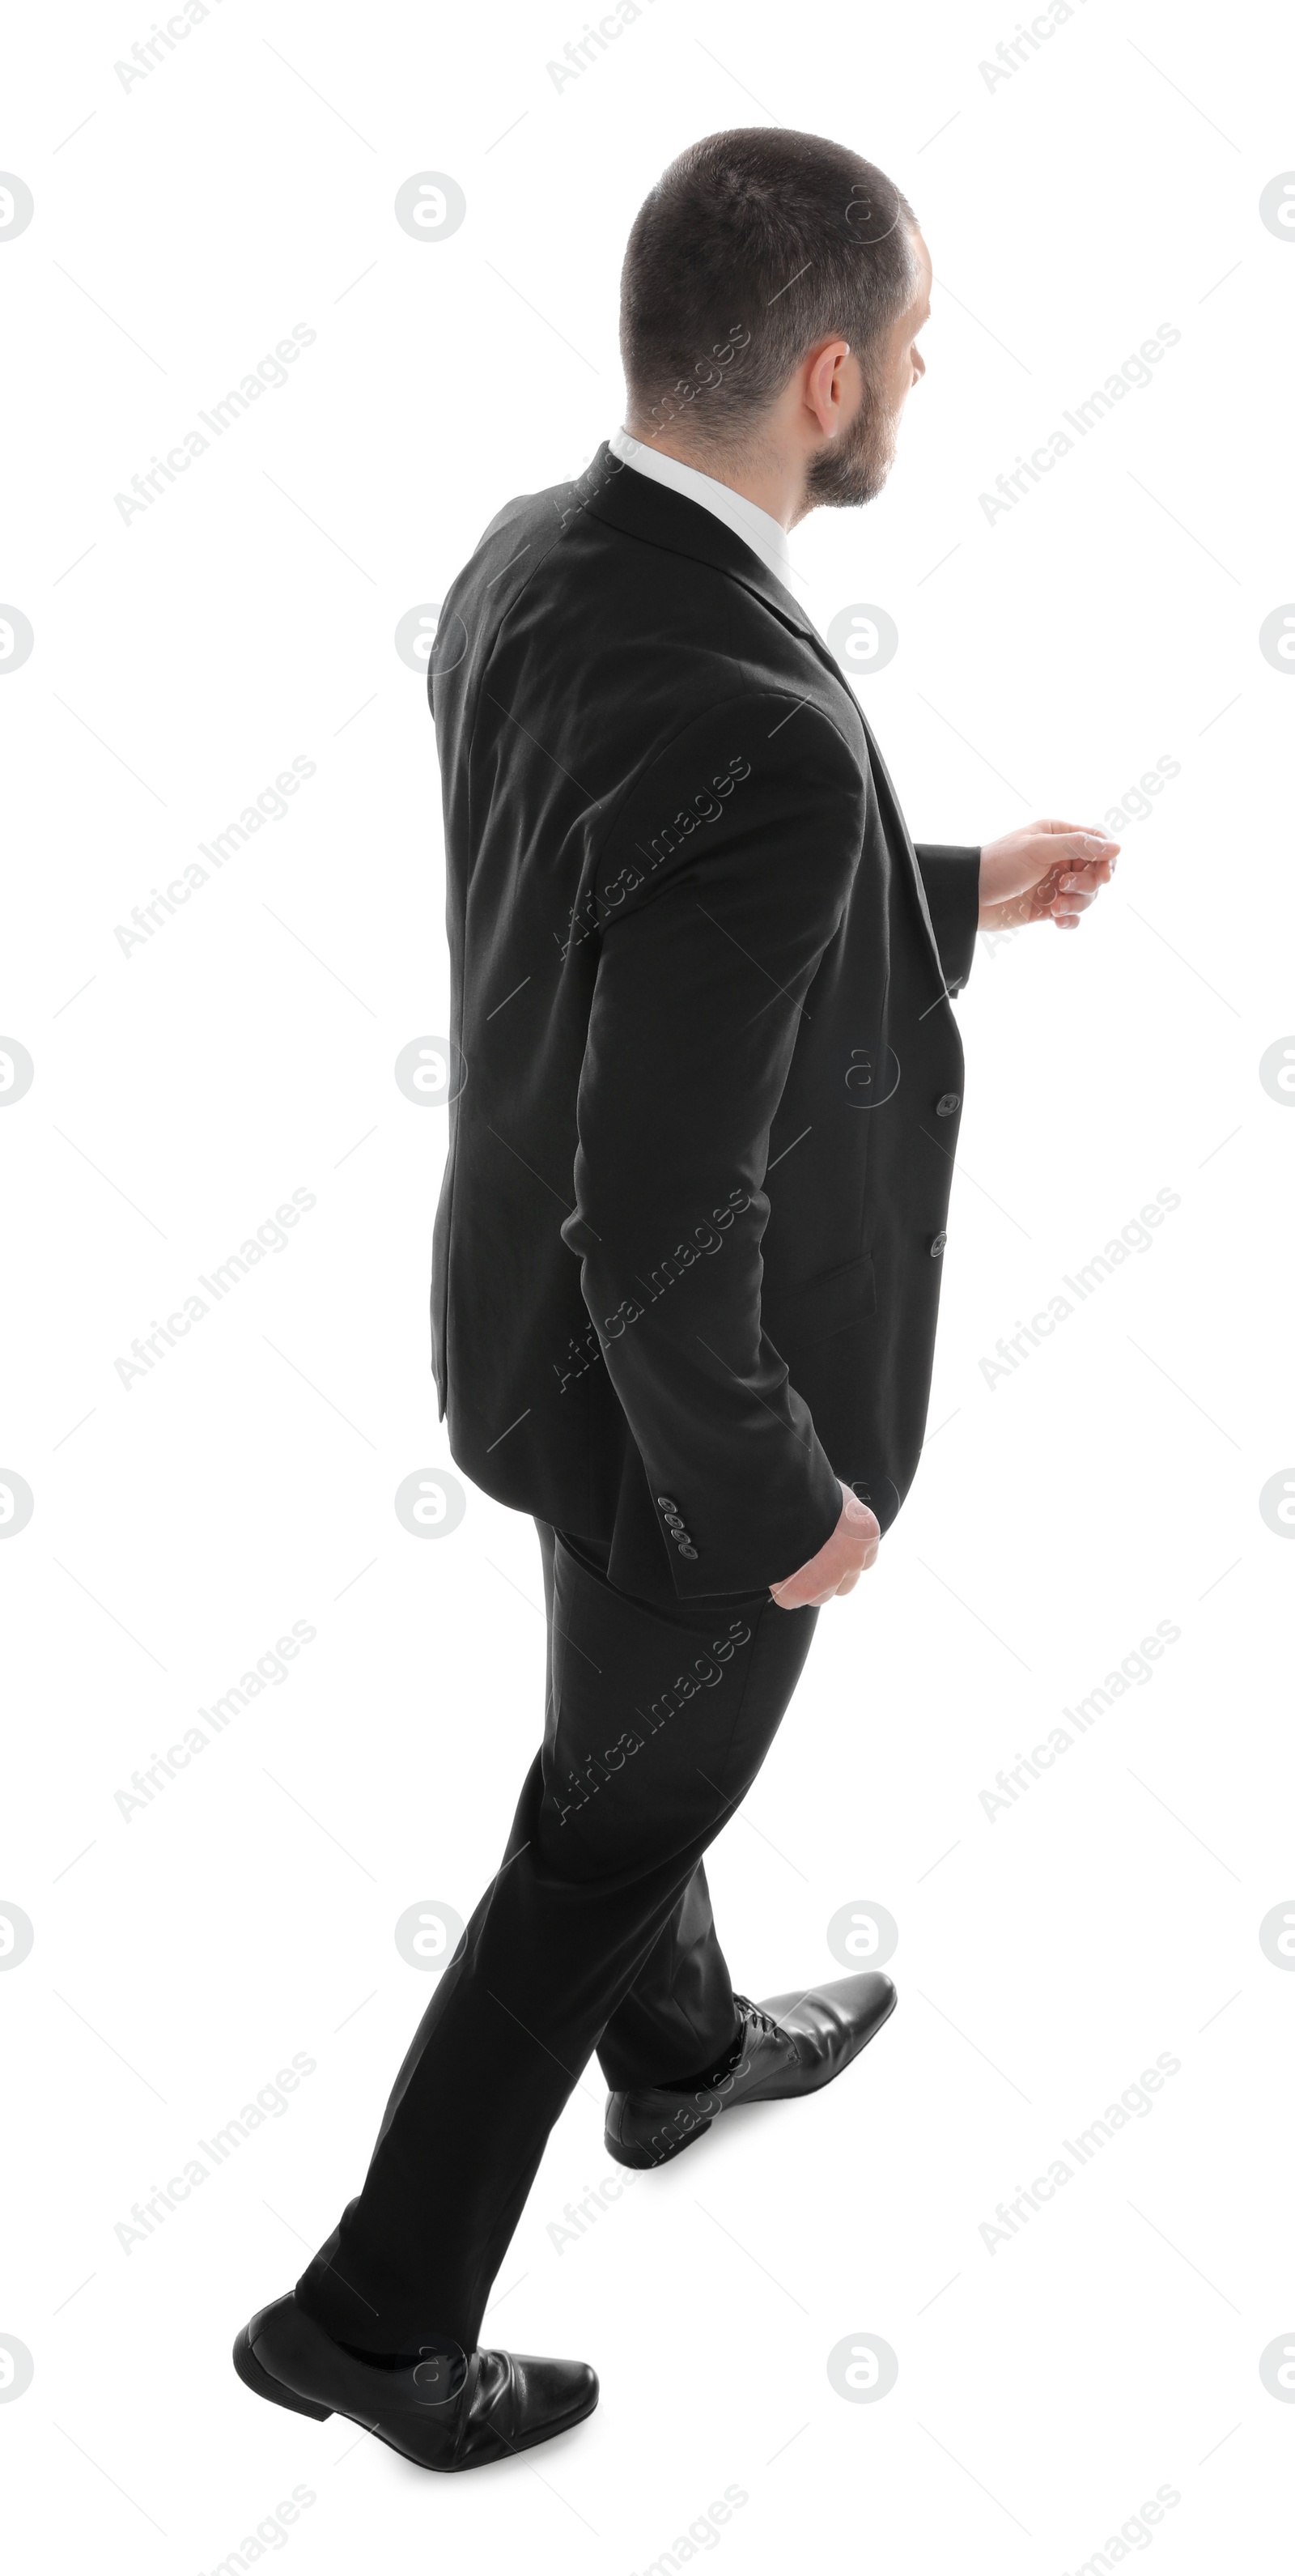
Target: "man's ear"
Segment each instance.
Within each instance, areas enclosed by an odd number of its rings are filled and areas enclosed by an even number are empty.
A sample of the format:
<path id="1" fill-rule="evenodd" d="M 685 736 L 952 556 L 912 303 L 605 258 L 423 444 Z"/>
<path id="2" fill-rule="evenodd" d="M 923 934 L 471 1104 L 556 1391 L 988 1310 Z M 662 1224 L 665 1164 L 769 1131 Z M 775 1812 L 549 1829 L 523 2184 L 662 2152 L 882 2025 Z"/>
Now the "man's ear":
<path id="1" fill-rule="evenodd" d="M 840 338 L 834 337 L 823 344 L 807 361 L 805 380 L 805 401 L 822 435 L 829 438 L 836 435 L 844 419 L 846 389 L 842 377 L 850 357 L 850 345 Z"/>

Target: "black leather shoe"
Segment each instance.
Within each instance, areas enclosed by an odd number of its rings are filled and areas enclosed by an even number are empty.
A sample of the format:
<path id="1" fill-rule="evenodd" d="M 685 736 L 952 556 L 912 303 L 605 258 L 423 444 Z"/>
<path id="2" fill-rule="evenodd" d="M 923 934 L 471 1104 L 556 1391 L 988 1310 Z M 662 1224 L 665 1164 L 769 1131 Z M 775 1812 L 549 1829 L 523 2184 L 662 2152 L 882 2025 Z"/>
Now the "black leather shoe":
<path id="1" fill-rule="evenodd" d="M 355 2421 L 411 2461 L 430 2470 L 453 2472 L 502 2460 L 562 2433 L 591 2413 L 600 2395 L 597 2376 L 587 2363 L 479 2349 L 466 2358 L 456 2347 L 423 2346 L 420 2360 L 393 2367 L 355 2353 L 336 2342 L 299 2307 L 291 2292 L 257 2313 L 236 2338 L 232 2359 L 239 2376 L 258 2396 L 321 2421 L 335 2413 Z"/>
<path id="2" fill-rule="evenodd" d="M 670 2160 L 704 2133 L 717 2116 L 743 2104 L 793 2098 L 823 2088 L 858 2055 L 896 2006 L 896 1989 L 885 1974 L 865 1971 L 806 1992 L 778 1995 L 758 2006 L 742 1995 L 734 1997 L 743 2020 L 739 2041 L 729 2061 L 706 2078 L 683 2085 L 644 2087 L 610 2093 L 604 2141 L 610 2155 L 624 2165 L 644 2170 Z"/>

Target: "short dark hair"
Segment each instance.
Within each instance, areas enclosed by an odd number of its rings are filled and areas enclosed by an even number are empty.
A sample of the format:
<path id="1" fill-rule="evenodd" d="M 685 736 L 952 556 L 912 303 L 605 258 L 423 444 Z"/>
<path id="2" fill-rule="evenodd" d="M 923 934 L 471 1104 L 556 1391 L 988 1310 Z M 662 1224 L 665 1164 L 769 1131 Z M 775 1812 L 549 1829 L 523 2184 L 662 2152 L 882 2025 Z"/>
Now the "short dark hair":
<path id="1" fill-rule="evenodd" d="M 690 146 L 665 170 L 640 209 L 629 235 L 621 279 L 620 343 L 633 420 L 642 431 L 686 422 L 689 439 L 700 446 L 738 448 L 814 343 L 839 332 L 861 358 L 891 329 L 915 293 L 919 268 L 911 234 L 917 218 L 899 188 L 868 160 L 829 139 L 779 128 L 752 128 L 715 133 Z"/>

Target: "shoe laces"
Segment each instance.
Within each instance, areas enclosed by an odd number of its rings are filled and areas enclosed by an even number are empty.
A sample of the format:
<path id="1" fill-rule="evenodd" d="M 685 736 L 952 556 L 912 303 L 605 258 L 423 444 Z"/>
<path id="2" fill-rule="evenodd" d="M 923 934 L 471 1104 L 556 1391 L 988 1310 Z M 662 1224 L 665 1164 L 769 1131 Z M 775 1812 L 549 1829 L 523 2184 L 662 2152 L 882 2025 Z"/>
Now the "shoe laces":
<path id="1" fill-rule="evenodd" d="M 761 2036 L 778 2040 L 794 2049 L 794 2042 L 790 2035 L 774 2017 L 746 1996 L 735 1993 L 734 2000 Z"/>

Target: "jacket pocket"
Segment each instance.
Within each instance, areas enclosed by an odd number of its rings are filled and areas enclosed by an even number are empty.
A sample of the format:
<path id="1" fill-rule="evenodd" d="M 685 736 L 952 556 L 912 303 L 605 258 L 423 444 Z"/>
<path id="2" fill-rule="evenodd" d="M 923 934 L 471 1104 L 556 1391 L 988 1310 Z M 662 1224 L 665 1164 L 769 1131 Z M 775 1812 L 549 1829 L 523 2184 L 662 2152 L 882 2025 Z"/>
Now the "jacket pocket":
<path id="1" fill-rule="evenodd" d="M 867 1254 L 808 1283 L 790 1302 L 789 1315 L 796 1337 L 802 1341 L 823 1340 L 865 1320 L 876 1311 L 876 1288 L 872 1256 Z"/>

